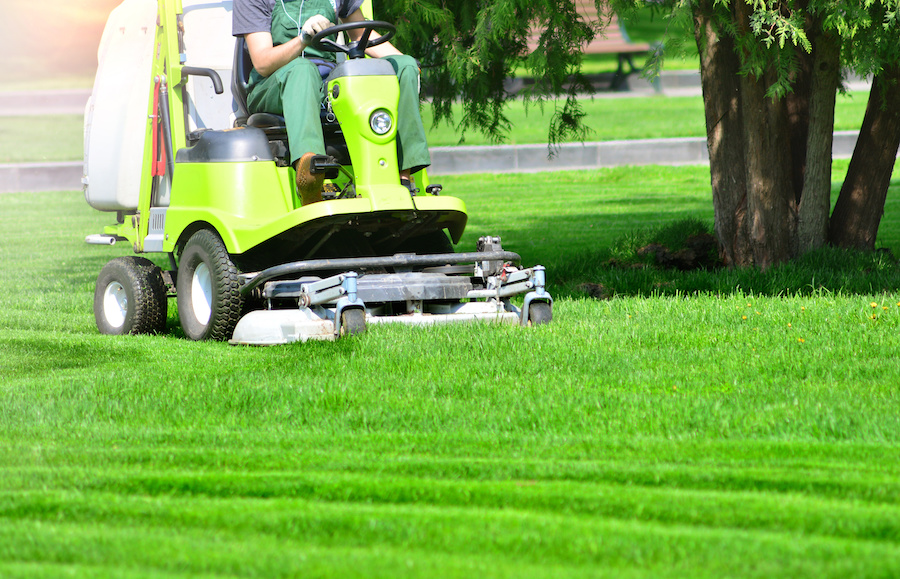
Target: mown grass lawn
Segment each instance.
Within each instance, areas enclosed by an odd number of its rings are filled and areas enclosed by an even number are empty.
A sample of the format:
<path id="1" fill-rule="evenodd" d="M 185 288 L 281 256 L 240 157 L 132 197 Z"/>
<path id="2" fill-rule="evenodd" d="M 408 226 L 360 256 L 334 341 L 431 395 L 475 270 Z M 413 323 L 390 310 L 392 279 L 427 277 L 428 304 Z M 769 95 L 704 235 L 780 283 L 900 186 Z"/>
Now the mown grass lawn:
<path id="1" fill-rule="evenodd" d="M 465 326 L 422 329 L 373 326 L 365 335 L 344 341 L 254 349 L 180 338 L 174 313 L 166 336 L 112 337 L 97 334 L 90 309 L 95 277 L 104 263 L 128 248 L 85 246 L 82 238 L 111 219 L 90 210 L 77 192 L 0 195 L 0 574 L 6 577 L 809 577 L 894 577 L 900 574 L 900 283 L 879 281 L 869 292 L 826 287 L 786 293 L 731 290 L 648 297 L 624 293 L 604 302 L 586 299 L 571 287 L 591 270 L 571 270 L 570 252 L 604 251 L 637 227 L 663 225 L 690 216 L 710 218 L 708 169 L 683 167 L 544 174 L 444 178 L 445 187 L 465 199 L 473 216 L 464 246 L 483 233 L 496 232 L 529 263 L 544 262 L 557 295 L 552 325 L 536 328 Z M 889 202 L 882 232 L 887 247 L 898 248 L 897 203 Z"/>

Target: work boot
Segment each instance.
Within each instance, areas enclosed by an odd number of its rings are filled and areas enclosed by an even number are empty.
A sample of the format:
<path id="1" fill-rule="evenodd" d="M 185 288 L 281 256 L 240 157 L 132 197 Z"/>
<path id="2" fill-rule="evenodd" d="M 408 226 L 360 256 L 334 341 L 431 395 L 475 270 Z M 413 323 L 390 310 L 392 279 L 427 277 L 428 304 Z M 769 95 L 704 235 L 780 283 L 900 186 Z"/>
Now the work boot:
<path id="1" fill-rule="evenodd" d="M 411 179 L 405 177 L 401 177 L 400 180 L 401 185 L 405 187 L 409 190 L 412 197 L 414 197 L 421 191 L 414 184 Z"/>
<path id="2" fill-rule="evenodd" d="M 297 190 L 303 206 L 323 200 L 322 193 L 325 175 L 323 173 L 319 174 L 311 174 L 311 162 L 316 153 L 308 152 L 298 160 L 296 168 L 296 180 Z"/>

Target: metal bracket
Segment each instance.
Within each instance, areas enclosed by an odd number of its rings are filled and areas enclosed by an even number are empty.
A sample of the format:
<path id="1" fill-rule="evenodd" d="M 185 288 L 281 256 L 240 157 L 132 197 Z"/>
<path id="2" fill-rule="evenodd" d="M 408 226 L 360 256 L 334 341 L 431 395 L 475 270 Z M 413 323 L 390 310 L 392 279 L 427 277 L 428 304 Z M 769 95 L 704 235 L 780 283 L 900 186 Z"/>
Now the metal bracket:
<path id="1" fill-rule="evenodd" d="M 534 291 L 530 292 L 526 294 L 521 312 L 521 324 L 526 325 L 529 318 L 529 312 L 532 302 L 544 302 L 552 305 L 553 299 L 551 295 L 545 290 L 546 276 L 544 266 L 536 266 L 533 268 L 533 279 Z"/>
<path id="2" fill-rule="evenodd" d="M 334 331 L 335 337 L 340 336 L 342 312 L 346 309 L 361 309 L 365 312 L 365 305 L 363 301 L 358 298 L 357 288 L 358 278 L 358 274 L 352 271 L 341 275 L 343 278 L 341 288 L 346 296 L 337 301 L 335 308 Z"/>
<path id="3" fill-rule="evenodd" d="M 301 284 L 300 289 L 300 294 L 297 296 L 299 308 L 308 307 L 330 302 L 334 302 L 341 298 L 346 292 L 343 286 L 346 274 L 341 274 L 321 280 Z"/>
<path id="4" fill-rule="evenodd" d="M 503 261 L 495 260 L 484 260 L 476 263 L 476 275 L 486 278 L 495 275 L 499 274 L 503 266 Z M 477 252 L 502 252 L 501 237 L 492 236 L 485 236 L 478 239 L 476 246 Z"/>

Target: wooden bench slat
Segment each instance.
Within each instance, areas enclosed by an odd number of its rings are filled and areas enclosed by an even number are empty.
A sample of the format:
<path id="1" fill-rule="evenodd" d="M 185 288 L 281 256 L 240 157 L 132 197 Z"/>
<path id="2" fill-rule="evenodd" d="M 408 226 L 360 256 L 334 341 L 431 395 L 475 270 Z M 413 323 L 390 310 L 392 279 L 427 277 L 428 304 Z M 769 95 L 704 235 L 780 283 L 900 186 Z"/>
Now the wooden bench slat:
<path id="1" fill-rule="evenodd" d="M 588 42 L 584 46 L 584 54 L 614 54 L 618 56 L 618 67 L 613 76 L 610 86 L 611 90 L 619 90 L 627 87 L 627 78 L 631 73 L 640 71 L 633 63 L 632 56 L 650 52 L 652 48 L 649 43 L 639 43 L 631 42 L 626 32 L 620 23 L 616 15 L 606 3 L 604 13 L 598 13 L 596 6 L 592 0 L 573 0 L 576 4 L 576 10 L 588 23 L 595 24 L 602 22 L 605 26 L 599 36 Z M 527 48 L 529 53 L 533 52 L 539 48 L 539 40 L 543 29 L 533 25 L 527 40 Z"/>
<path id="2" fill-rule="evenodd" d="M 603 23 L 608 20 L 608 24 L 600 35 L 585 45 L 585 54 L 618 54 L 622 53 L 635 54 L 651 51 L 651 46 L 647 43 L 632 43 L 624 32 L 615 13 L 603 14 Z M 596 23 L 601 22 L 601 17 L 598 13 L 594 4 L 591 0 L 575 0 L 577 12 L 589 23 Z M 539 40 L 542 30 L 538 28 L 532 28 L 528 40 L 528 49 L 530 53 L 539 47 Z"/>

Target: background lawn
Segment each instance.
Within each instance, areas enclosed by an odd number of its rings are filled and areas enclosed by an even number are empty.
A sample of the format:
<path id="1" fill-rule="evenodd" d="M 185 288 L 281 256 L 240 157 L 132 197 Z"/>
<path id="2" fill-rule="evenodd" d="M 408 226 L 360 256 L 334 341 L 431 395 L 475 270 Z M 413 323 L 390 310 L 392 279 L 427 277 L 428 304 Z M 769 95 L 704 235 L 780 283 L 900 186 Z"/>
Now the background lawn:
<path id="1" fill-rule="evenodd" d="M 704 137 L 706 133 L 702 100 L 700 96 L 688 97 L 624 97 L 584 99 L 583 106 L 587 115 L 585 120 L 591 131 L 587 136 L 587 141 L 600 141 L 655 138 Z M 83 117 L 76 115 L 53 115 L 45 117 L 4 117 L 0 126 L 0 163 L 40 161 L 62 161 L 81 160 L 83 153 Z M 505 144 L 539 144 L 547 142 L 549 121 L 554 111 L 554 103 L 546 103 L 542 108 L 533 104 L 527 107 L 521 100 L 510 103 L 507 114 L 514 129 L 506 137 Z M 486 145 L 492 143 L 486 136 L 475 132 L 459 133 L 452 124 L 433 125 L 430 105 L 424 103 L 422 109 L 429 145 L 434 146 L 456 146 L 462 141 L 467 145 Z M 868 95 L 859 92 L 838 96 L 835 124 L 835 130 L 858 130 L 862 122 Z M 461 119 L 457 105 L 455 119 Z"/>
<path id="2" fill-rule="evenodd" d="M 166 336 L 112 337 L 97 334 L 91 312 L 94 279 L 104 263 L 129 248 L 86 246 L 81 240 L 112 218 L 89 210 L 78 192 L 0 195 L 0 565 L 0 577 L 441 577 L 892 577 L 900 574 L 900 402 L 895 382 L 900 368 L 900 283 L 861 292 L 814 286 L 806 292 L 751 293 L 741 290 L 649 297 L 625 293 L 605 302 L 586 299 L 569 287 L 605 268 L 572 268 L 571 252 L 595 252 L 595 263 L 638 227 L 667 225 L 686 216 L 709 217 L 708 171 L 705 167 L 647 168 L 587 172 L 445 178 L 444 185 L 467 201 L 472 216 L 464 247 L 482 233 L 497 233 L 529 263 L 544 262 L 557 297 L 552 325 L 536 328 L 473 326 L 431 328 L 374 327 L 364 336 L 343 341 L 257 349 L 181 339 L 173 310 Z M 896 204 L 887 207 L 883 237 L 897 241 Z M 871 274 L 848 272 L 853 283 Z M 771 286 L 787 274 L 772 271 Z"/>

